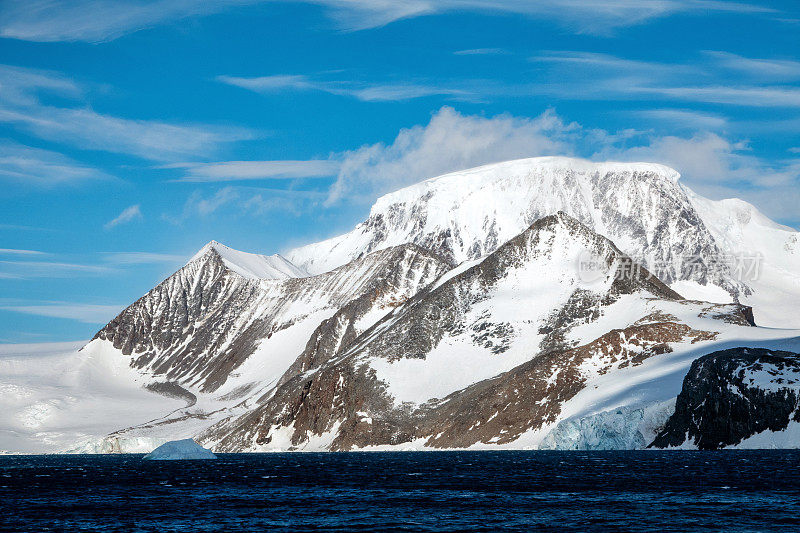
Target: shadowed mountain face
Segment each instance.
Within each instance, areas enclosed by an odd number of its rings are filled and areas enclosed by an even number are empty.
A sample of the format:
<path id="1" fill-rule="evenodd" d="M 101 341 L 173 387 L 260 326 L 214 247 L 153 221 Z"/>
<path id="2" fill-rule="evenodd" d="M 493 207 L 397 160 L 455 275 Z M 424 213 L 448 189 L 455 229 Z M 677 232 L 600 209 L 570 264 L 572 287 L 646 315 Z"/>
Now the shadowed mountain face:
<path id="1" fill-rule="evenodd" d="M 627 306 L 657 309 L 660 302 L 673 303 L 681 297 L 618 250 L 612 243 L 565 214 L 543 218 L 478 263 L 449 273 L 418 293 L 337 352 L 289 378 L 243 416 L 224 421 L 209 429 L 201 438 L 224 451 L 267 448 L 278 443 L 300 448 L 315 438 L 331 434 L 331 449 L 403 444 L 423 439 L 429 447 L 454 447 L 511 442 L 527 432 L 538 430 L 557 420 L 563 404 L 580 391 L 593 376 L 629 366 L 672 351 L 672 344 L 712 341 L 717 332 L 695 329 L 666 313 L 646 312 L 635 324 L 595 336 L 580 332 L 602 318 L 610 307 L 625 297 Z M 733 305 L 718 308 L 719 316 L 748 328 L 745 308 Z M 602 265 L 589 280 L 583 279 L 578 260 L 587 256 L 600 259 Z"/>

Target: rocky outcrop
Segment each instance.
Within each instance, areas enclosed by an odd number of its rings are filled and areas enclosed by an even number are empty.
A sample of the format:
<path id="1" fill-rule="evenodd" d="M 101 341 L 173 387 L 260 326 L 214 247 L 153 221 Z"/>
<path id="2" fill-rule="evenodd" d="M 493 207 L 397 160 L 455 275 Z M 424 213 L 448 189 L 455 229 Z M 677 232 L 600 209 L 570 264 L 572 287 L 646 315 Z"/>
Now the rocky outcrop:
<path id="1" fill-rule="evenodd" d="M 680 447 L 686 445 L 695 446 L 700 449 L 716 449 L 739 444 L 742 440 L 765 431 L 783 431 L 791 421 L 800 423 L 800 353 L 741 347 L 711 353 L 694 361 L 683 382 L 682 389 L 676 401 L 675 412 L 650 446 L 657 448 Z"/>

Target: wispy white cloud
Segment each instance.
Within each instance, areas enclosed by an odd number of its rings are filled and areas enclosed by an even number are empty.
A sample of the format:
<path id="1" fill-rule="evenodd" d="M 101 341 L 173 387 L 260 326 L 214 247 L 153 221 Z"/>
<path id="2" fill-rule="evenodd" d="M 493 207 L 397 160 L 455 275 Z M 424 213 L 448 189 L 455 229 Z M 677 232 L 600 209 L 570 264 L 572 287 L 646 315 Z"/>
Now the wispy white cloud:
<path id="1" fill-rule="evenodd" d="M 63 108 L 40 105 L 34 105 L 19 109 L 0 108 L 0 122 L 13 124 L 34 135 L 47 140 L 88 148 L 132 155 L 151 160 L 163 161 L 215 152 L 221 144 L 253 138 L 253 134 L 242 128 L 172 124 L 160 121 L 127 119 L 99 113 L 89 108 Z"/>
<path id="2" fill-rule="evenodd" d="M 108 230 L 122 224 L 128 223 L 134 220 L 141 220 L 143 217 L 139 203 L 126 208 L 116 217 L 105 224 L 104 228 Z"/>
<path id="3" fill-rule="evenodd" d="M 629 147 L 607 146 L 593 156 L 599 159 L 618 159 L 630 161 L 650 161 L 659 162 L 677 169 L 694 184 L 728 184 L 746 188 L 758 187 L 765 188 L 792 184 L 800 178 L 797 168 L 790 161 L 779 164 L 772 164 L 750 154 L 747 143 L 742 141 L 737 142 L 713 133 L 699 133 L 688 137 L 666 136 L 652 136 L 640 145 Z"/>
<path id="4" fill-rule="evenodd" d="M 121 305 L 80 304 L 64 302 L 44 302 L 26 305 L 0 305 L 0 310 L 46 317 L 68 319 L 91 324 L 105 324 L 125 308 Z"/>
<path id="5" fill-rule="evenodd" d="M 772 13 L 771 9 L 761 6 L 730 1 L 712 0 L 600 0 L 589 2 L 582 0 L 540 0 L 534 1 L 502 0 L 293 0 L 297 3 L 321 5 L 340 28 L 348 30 L 358 30 L 379 27 L 398 20 L 434 14 L 461 11 L 485 13 L 509 13 L 550 20 L 581 33 L 609 34 L 617 28 L 630 26 L 679 13 L 704 15 L 711 11 L 721 11 L 747 13 Z M 267 3 L 274 0 L 7 0 L 0 9 L 0 36 L 31 41 L 76 41 L 99 42 L 111 40 L 132 32 L 189 17 L 205 16 L 245 5 Z"/>
<path id="6" fill-rule="evenodd" d="M 359 88 L 344 90 L 342 94 L 349 95 L 363 101 L 371 102 L 388 101 L 397 101 L 408 100 L 432 96 L 447 96 L 465 100 L 470 99 L 470 92 L 460 88 L 438 87 L 434 85 L 414 84 L 387 84 L 383 85 L 369 85 Z"/>
<path id="7" fill-rule="evenodd" d="M 38 255 L 36 256 L 45 255 L 49 255 L 44 252 L 40 251 L 23 249 L 16 249 L 0 248 L 0 255 Z"/>
<path id="8" fill-rule="evenodd" d="M 222 10 L 238 3 L 249 3 L 223 0 L 14 0 L 3 2 L 0 12 L 0 36 L 38 42 L 74 41 L 101 42 L 111 40 L 136 31 L 188 17 L 211 14 Z"/>
<path id="9" fill-rule="evenodd" d="M 312 178 L 327 177 L 335 175 L 339 167 L 339 162 L 332 160 L 275 160 L 271 161 L 230 161 L 207 163 L 181 163 L 169 165 L 166 168 L 187 168 L 187 174 L 179 179 L 180 181 L 195 182 L 211 182 L 244 180 Z"/>
<path id="10" fill-rule="evenodd" d="M 56 152 L 35 148 L 28 147 L 9 140 L 0 140 L 0 179 L 25 184 L 45 187 L 94 180 L 106 180 L 114 178 L 102 171 L 82 164 Z"/>
<path id="11" fill-rule="evenodd" d="M 790 81 L 800 79 L 800 61 L 783 59 L 766 59 L 750 58 L 728 52 L 718 51 L 706 51 L 706 55 L 715 60 L 718 66 L 733 71 L 743 73 L 764 81 Z"/>
<path id="12" fill-rule="evenodd" d="M 15 279 L 19 280 L 43 278 L 71 278 L 77 276 L 98 276 L 117 273 L 123 268 L 133 265 L 154 264 L 174 264 L 183 262 L 189 257 L 185 255 L 135 251 L 131 252 L 101 252 L 91 257 L 91 262 L 80 262 L 69 254 L 65 256 L 61 254 L 52 260 L 49 258 L 55 254 L 35 250 L 17 249 L 0 249 L 0 279 Z"/>
<path id="13" fill-rule="evenodd" d="M 720 86 L 706 86 L 670 87 L 666 86 L 642 87 L 630 87 L 631 92 L 651 96 L 659 96 L 687 101 L 711 103 L 753 107 L 800 107 L 800 88 L 790 87 L 735 87 L 719 85 Z"/>
<path id="14" fill-rule="evenodd" d="M 60 73 L 44 70 L 11 66 L 0 64 L 0 85 L 3 89 L 1 99 L 6 102 L 21 105 L 37 103 L 37 95 L 41 93 L 51 93 L 76 98 L 80 96 L 83 92 L 82 88 L 72 80 Z"/>
<path id="15" fill-rule="evenodd" d="M 780 84 L 800 77 L 800 62 L 786 60 L 752 59 L 723 52 L 705 52 L 693 60 L 680 63 L 668 63 L 629 59 L 601 53 L 573 51 L 545 51 L 529 59 L 539 66 L 536 82 L 525 82 L 479 79 L 421 79 L 402 82 L 350 80 L 326 79 L 326 75 L 277 75 L 250 77 L 218 76 L 220 82 L 262 94 L 294 93 L 308 91 L 316 91 L 368 101 L 399 101 L 435 96 L 451 100 L 480 102 L 494 97 L 549 96 L 562 99 L 601 100 L 672 101 L 720 104 L 749 107 L 793 108 L 800 107 L 800 88 L 792 85 Z M 486 49 L 462 51 L 456 53 L 488 53 Z"/>
<path id="16" fill-rule="evenodd" d="M 253 77 L 240 77 L 224 75 L 217 76 L 217 81 L 256 92 L 262 92 L 264 93 L 281 91 L 286 89 L 305 90 L 323 90 L 324 85 L 319 84 L 310 80 L 307 76 L 301 75 L 285 75 L 276 75 Z"/>
<path id="17" fill-rule="evenodd" d="M 171 214 L 162 215 L 164 219 L 174 224 L 180 224 L 193 217 L 207 217 L 219 212 L 225 211 L 226 216 L 245 216 L 260 215 L 271 212 L 285 212 L 293 214 L 299 214 L 322 205 L 327 196 L 325 192 L 310 190 L 279 189 L 228 185 L 208 194 L 198 190 L 191 193 L 187 199 L 180 214 L 176 216 Z"/>
<path id="18" fill-rule="evenodd" d="M 460 87 L 449 87 L 438 84 L 410 83 L 371 83 L 352 81 L 327 81 L 315 80 L 305 75 L 280 75 L 253 77 L 238 77 L 222 75 L 216 78 L 221 82 L 262 94 L 267 94 L 287 91 L 318 91 L 336 95 L 353 97 L 359 100 L 368 102 L 408 100 L 431 96 L 447 96 L 465 99 L 469 98 L 473 91 Z"/>
<path id="19" fill-rule="evenodd" d="M 490 118 L 463 115 L 447 106 L 435 113 L 427 125 L 401 130 L 394 141 L 388 145 L 381 143 L 366 146 L 342 154 L 342 167 L 328 199 L 329 205 L 352 195 L 371 197 L 423 179 L 450 171 L 502 160 L 538 155 L 571 154 L 574 150 L 570 141 L 575 125 L 565 123 L 550 110 L 535 119 L 517 118 L 507 115 Z"/>
<path id="20" fill-rule="evenodd" d="M 228 186 L 218 190 L 211 197 L 204 197 L 200 191 L 194 191 L 187 200 L 184 209 L 184 216 L 195 214 L 205 216 L 213 213 L 224 206 L 240 199 L 240 195 L 238 191 L 235 187 Z"/>
<path id="21" fill-rule="evenodd" d="M 678 109 L 661 108 L 657 109 L 653 109 L 633 111 L 630 114 L 646 119 L 656 120 L 664 123 L 673 128 L 682 129 L 718 130 L 730 124 L 727 118 L 714 114 L 684 109 Z"/>
<path id="22" fill-rule="evenodd" d="M 104 262 L 120 265 L 132 265 L 149 264 L 168 263 L 168 264 L 184 262 L 188 258 L 182 255 L 145 252 L 105 252 L 102 254 Z"/>
<path id="23" fill-rule="evenodd" d="M 51 278 L 66 278 L 78 275 L 101 275 L 115 272 L 115 269 L 108 266 L 88 264 L 52 261 L 10 260 L 0 260 L 0 275 L 10 279 Z"/>
<path id="24" fill-rule="evenodd" d="M 0 85 L 4 90 L 0 92 L 0 123 L 10 124 L 28 133 L 47 140 L 79 147 L 133 155 L 141 158 L 159 161 L 181 160 L 187 157 L 213 153 L 224 143 L 254 138 L 254 133 L 243 128 L 197 124 L 175 124 L 162 121 L 124 118 L 101 113 L 94 110 L 84 101 L 82 89 L 75 83 L 58 73 L 0 65 Z M 39 97 L 44 90 L 75 101 L 72 107 L 47 105 L 42 103 Z M 84 169 L 76 172 L 89 173 Z"/>
<path id="25" fill-rule="evenodd" d="M 719 198 L 719 194 L 735 195 L 755 203 L 768 215 L 786 220 L 797 220 L 796 207 L 800 201 L 800 160 L 771 161 L 754 155 L 745 140 L 735 140 L 716 133 L 690 133 L 684 136 L 660 135 L 652 131 L 629 131 L 614 132 L 585 128 L 578 123 L 564 121 L 552 110 L 534 119 L 507 116 L 487 117 L 463 115 L 445 106 L 433 116 L 429 123 L 400 131 L 392 144 L 373 144 L 342 154 L 342 168 L 327 200 L 327 204 L 358 199 L 368 202 L 378 195 L 429 177 L 482 164 L 517 158 L 547 155 L 576 155 L 596 160 L 644 161 L 667 164 L 678 170 L 687 184 Z"/>
<path id="26" fill-rule="evenodd" d="M 775 81 L 784 81 L 799 66 L 790 61 L 750 59 L 719 52 L 706 53 L 702 59 L 683 63 L 664 63 L 633 60 L 599 53 L 554 51 L 535 56 L 530 60 L 550 67 L 544 72 L 549 81 L 538 84 L 537 91 L 568 99 L 639 100 L 651 101 L 655 99 L 721 104 L 750 107 L 800 107 L 800 88 L 788 85 L 774 85 Z M 749 74 L 731 79 L 732 64 L 738 61 L 743 66 L 739 69 Z M 758 70 L 772 72 L 772 76 L 752 76 Z M 782 78 L 777 80 L 779 71 Z"/>
<path id="27" fill-rule="evenodd" d="M 608 54 L 594 52 L 550 50 L 529 58 L 534 62 L 541 62 L 567 65 L 569 68 L 584 67 L 590 68 L 596 72 L 610 72 L 616 74 L 623 73 L 661 76 L 691 73 L 695 73 L 695 68 L 689 65 L 662 63 L 623 58 Z"/>
<path id="28" fill-rule="evenodd" d="M 502 48 L 478 48 L 476 49 L 471 49 L 459 50 L 452 53 L 455 55 L 501 55 L 506 54 L 509 52 Z"/>

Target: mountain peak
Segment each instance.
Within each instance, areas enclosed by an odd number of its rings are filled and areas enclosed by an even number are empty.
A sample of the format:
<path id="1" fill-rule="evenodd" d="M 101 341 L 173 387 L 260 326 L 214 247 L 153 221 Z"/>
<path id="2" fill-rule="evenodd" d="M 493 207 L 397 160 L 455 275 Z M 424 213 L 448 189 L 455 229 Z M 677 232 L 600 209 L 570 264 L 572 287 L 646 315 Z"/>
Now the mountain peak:
<path id="1" fill-rule="evenodd" d="M 190 263 L 211 253 L 219 257 L 228 269 L 248 279 L 281 279 L 305 277 L 309 275 L 307 271 L 278 254 L 270 255 L 255 254 L 236 250 L 215 240 L 211 240 L 196 253 L 189 261 Z"/>
<path id="2" fill-rule="evenodd" d="M 502 162 L 438 176 L 404 188 L 379 198 L 373 206 L 368 219 L 347 234 L 291 251 L 288 258 L 314 273 L 327 271 L 371 251 L 413 241 L 457 264 L 485 256 L 541 218 L 562 211 L 600 234 L 610 238 L 624 251 L 671 262 L 675 253 L 682 253 L 689 248 L 713 249 L 713 239 L 702 226 L 678 182 L 680 175 L 669 167 L 652 163 L 599 162 L 563 157 L 541 157 Z M 696 228 L 691 244 L 678 230 L 685 227 Z M 681 273 L 668 271 L 668 283 L 680 278 Z M 665 218 L 674 219 L 666 233 L 661 225 Z"/>
<path id="3" fill-rule="evenodd" d="M 649 174 L 655 177 L 666 179 L 674 183 L 680 179 L 680 174 L 672 168 L 658 163 L 610 161 L 599 162 L 578 158 L 562 156 L 543 156 L 498 162 L 436 176 L 423 181 L 422 183 L 444 180 L 459 176 L 490 174 L 494 171 L 504 174 L 520 169 L 530 169 L 560 171 L 572 171 L 578 173 L 631 173 L 635 172 Z"/>
<path id="4" fill-rule="evenodd" d="M 615 161 L 597 162 L 584 159 L 559 156 L 546 156 L 505 161 L 453 172 L 433 177 L 380 197 L 373 206 L 373 213 L 385 210 L 388 206 L 430 194 L 442 195 L 443 192 L 453 192 L 461 196 L 466 196 L 479 190 L 483 193 L 496 187 L 503 189 L 513 188 L 522 189 L 538 188 L 545 183 L 554 183 L 560 186 L 567 185 L 563 182 L 571 175 L 581 176 L 586 185 L 602 180 L 602 176 L 615 175 L 628 176 L 644 183 L 661 184 L 668 187 L 675 187 L 681 176 L 676 170 L 662 164 L 643 162 L 619 162 Z"/>

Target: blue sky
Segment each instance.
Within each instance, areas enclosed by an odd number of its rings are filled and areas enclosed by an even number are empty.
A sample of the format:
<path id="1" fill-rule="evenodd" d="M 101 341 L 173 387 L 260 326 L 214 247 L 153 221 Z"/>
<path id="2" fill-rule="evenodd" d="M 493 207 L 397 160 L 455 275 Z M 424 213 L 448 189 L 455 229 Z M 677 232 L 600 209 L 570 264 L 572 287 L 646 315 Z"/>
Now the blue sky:
<path id="1" fill-rule="evenodd" d="M 573 0 L 323 0 L 290 2 L 245 0 L 69 1 L 0 2 L 0 342 L 44 342 L 88 338 L 120 310 L 172 272 L 206 242 L 215 239 L 242 250 L 272 253 L 347 231 L 366 214 L 376 196 L 435 174 L 504 159 L 557 154 L 603 159 L 659 161 L 678 168 L 686 183 L 710 198 L 742 197 L 782 224 L 800 226 L 800 10 L 797 1 L 623 0 L 588 2 Z"/>

